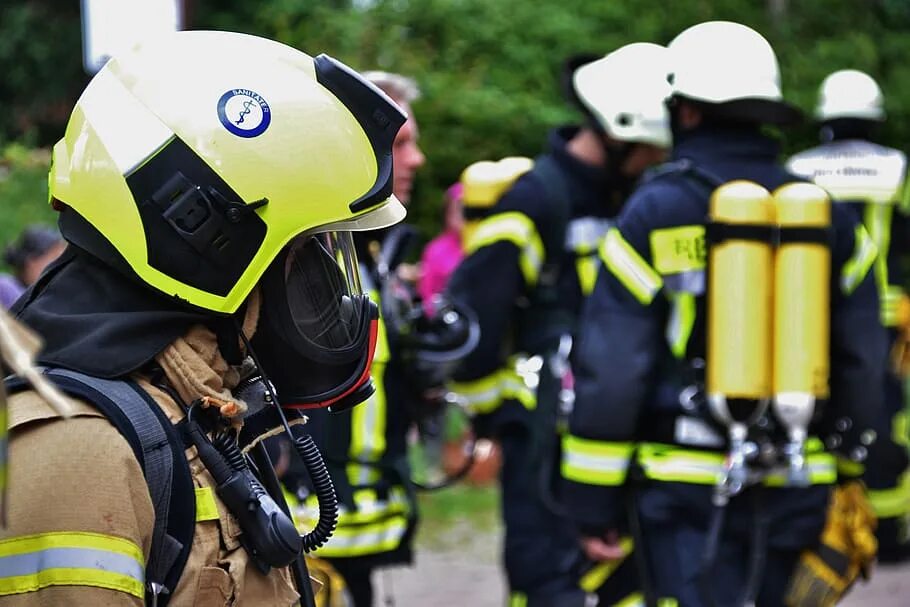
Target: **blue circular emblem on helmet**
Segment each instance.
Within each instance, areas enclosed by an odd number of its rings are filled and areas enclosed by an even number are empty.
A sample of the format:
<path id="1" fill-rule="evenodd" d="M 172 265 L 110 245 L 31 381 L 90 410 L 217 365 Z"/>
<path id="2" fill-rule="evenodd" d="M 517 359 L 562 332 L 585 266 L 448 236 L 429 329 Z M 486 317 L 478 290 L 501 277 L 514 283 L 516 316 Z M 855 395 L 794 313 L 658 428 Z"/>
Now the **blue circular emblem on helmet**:
<path id="1" fill-rule="evenodd" d="M 228 131 L 240 137 L 251 138 L 260 135 L 268 128 L 271 118 L 270 108 L 267 103 L 259 94 L 247 89 L 238 88 L 230 90 L 223 94 L 219 101 L 217 110 L 220 121 Z"/>

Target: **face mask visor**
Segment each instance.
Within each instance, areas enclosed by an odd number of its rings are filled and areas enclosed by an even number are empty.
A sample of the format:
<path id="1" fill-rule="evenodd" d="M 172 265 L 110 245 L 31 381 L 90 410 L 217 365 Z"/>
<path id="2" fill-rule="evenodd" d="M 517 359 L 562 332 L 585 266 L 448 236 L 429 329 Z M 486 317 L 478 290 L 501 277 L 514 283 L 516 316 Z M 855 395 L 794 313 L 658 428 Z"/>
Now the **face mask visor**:
<path id="1" fill-rule="evenodd" d="M 263 307 L 259 325 L 252 342 L 267 375 L 275 385 L 280 401 L 284 407 L 313 408 L 330 406 L 342 399 L 349 400 L 350 394 L 371 394 L 369 370 L 378 332 L 378 309 L 363 291 L 359 277 L 357 258 L 350 232 L 327 232 L 297 236 L 282 252 L 262 278 Z"/>

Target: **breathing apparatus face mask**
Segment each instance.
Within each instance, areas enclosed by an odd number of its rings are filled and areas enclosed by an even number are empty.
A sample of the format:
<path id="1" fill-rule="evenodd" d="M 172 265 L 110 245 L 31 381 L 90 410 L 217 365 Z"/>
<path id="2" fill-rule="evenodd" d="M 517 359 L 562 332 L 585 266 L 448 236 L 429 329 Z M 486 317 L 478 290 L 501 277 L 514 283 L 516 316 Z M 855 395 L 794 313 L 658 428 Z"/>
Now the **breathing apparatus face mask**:
<path id="1" fill-rule="evenodd" d="M 262 308 L 258 327 L 251 343 L 264 373 L 273 384 L 282 407 L 312 409 L 330 406 L 333 411 L 343 410 L 364 401 L 374 391 L 369 372 L 378 332 L 378 308 L 361 289 L 355 251 L 350 232 L 330 232 L 322 234 L 297 236 L 279 255 L 266 271 L 261 282 Z"/>

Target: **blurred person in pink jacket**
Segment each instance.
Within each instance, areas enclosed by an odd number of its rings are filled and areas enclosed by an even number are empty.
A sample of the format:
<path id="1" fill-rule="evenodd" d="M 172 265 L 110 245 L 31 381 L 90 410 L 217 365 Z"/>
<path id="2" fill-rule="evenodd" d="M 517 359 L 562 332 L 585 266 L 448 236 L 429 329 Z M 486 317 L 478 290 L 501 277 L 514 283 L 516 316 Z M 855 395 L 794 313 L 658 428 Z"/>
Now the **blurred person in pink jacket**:
<path id="1" fill-rule="evenodd" d="M 462 207 L 463 186 L 459 181 L 448 188 L 445 194 L 444 211 L 444 231 L 429 242 L 424 249 L 421 258 L 421 271 L 418 281 L 417 288 L 427 314 L 433 313 L 433 298 L 444 290 L 450 277 L 464 256 L 462 237 L 464 222 Z"/>

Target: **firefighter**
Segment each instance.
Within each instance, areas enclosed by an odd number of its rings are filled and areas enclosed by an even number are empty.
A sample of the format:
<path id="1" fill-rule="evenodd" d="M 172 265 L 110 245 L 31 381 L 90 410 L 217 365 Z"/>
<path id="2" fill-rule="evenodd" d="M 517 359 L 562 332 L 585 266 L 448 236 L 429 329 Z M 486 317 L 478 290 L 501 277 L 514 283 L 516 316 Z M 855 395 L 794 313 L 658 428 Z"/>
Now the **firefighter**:
<path id="1" fill-rule="evenodd" d="M 350 230 L 377 229 L 402 220 L 405 210 L 392 194 L 390 150 L 405 116 L 391 101 L 350 68 L 323 54 L 314 58 L 270 39 L 228 32 L 191 31 L 154 38 L 110 60 L 80 95 L 62 139 L 55 145 L 48 188 L 67 247 L 12 310 L 45 341 L 38 359 L 47 378 L 71 397 L 68 421 L 24 382 L 9 377 L 9 526 L 0 532 L 0 605 L 273 605 L 314 604 L 300 554 L 324 542 L 337 516 L 334 493 L 308 436 L 294 441 L 299 457 L 318 480 L 323 513 L 315 529 L 302 538 L 281 505 L 280 491 L 261 439 L 304 421 L 297 408 L 352 406 L 370 394 L 369 367 L 379 313 L 350 270 L 357 265 Z"/>
<path id="2" fill-rule="evenodd" d="M 897 355 L 883 379 L 885 401 L 880 431 L 882 438 L 871 452 L 864 477 L 878 521 L 879 560 L 885 562 L 910 558 L 910 482 L 907 453 L 908 435 L 903 384 L 907 371 L 901 360 L 910 319 L 910 302 L 905 291 L 907 277 L 899 262 L 909 251 L 906 188 L 906 157 L 903 152 L 876 144 L 875 140 L 885 121 L 884 101 L 880 87 L 868 74 L 855 70 L 841 70 L 828 75 L 821 85 L 815 115 L 822 144 L 791 157 L 788 167 L 793 173 L 813 181 L 827 190 L 834 201 L 848 206 L 864 225 L 879 252 L 873 267 L 881 305 L 881 321 L 888 331 L 893 354 Z"/>
<path id="3" fill-rule="evenodd" d="M 502 174 L 508 181 L 505 194 L 498 190 L 478 217 L 472 184 L 465 182 L 466 234 L 466 257 L 450 281 L 450 296 L 474 311 L 480 323 L 480 343 L 463 365 L 452 386 L 474 414 L 475 432 L 498 439 L 502 450 L 502 513 L 505 524 L 504 565 L 514 605 L 582 605 L 586 591 L 579 581 L 591 564 L 580 551 L 566 519 L 548 508 L 540 470 L 553 469 L 560 390 L 555 384 L 567 379 L 565 372 L 552 373 L 566 353 L 565 345 L 576 332 L 576 316 L 582 300 L 594 285 L 596 243 L 612 220 L 640 173 L 663 158 L 670 137 L 663 100 L 667 94 L 665 48 L 654 44 L 632 43 L 592 62 L 570 66 L 569 95 L 587 117 L 583 126 L 558 128 L 550 134 L 548 151 L 531 163 L 518 158 L 505 159 L 488 167 L 490 175 Z M 634 590 L 634 576 L 616 576 L 624 581 L 615 585 L 605 603 L 623 599 Z M 534 359 L 544 361 L 535 395 Z M 465 179 L 488 170 L 480 166 L 466 171 Z"/>
<path id="4" fill-rule="evenodd" d="M 826 522 L 826 507 L 838 472 L 831 448 L 844 455 L 843 471 L 856 473 L 874 437 L 874 419 L 879 407 L 884 341 L 871 265 L 876 251 L 865 231 L 842 205 L 829 205 L 822 189 L 806 184 L 778 190 L 797 179 L 780 166 L 776 141 L 763 134 L 764 125 L 789 125 L 800 119 L 800 112 L 782 100 L 778 63 L 772 47 L 758 32 L 735 22 L 698 23 L 679 34 L 669 45 L 671 94 L 669 101 L 674 146 L 671 162 L 653 171 L 634 192 L 600 247 L 601 266 L 594 291 L 586 302 L 576 360 L 576 400 L 565 441 L 566 504 L 588 550 L 615 555 L 621 537 L 631 530 L 642 550 L 640 569 L 646 603 L 675 605 L 781 605 L 813 584 L 787 589 L 805 550 L 817 546 Z M 817 367 L 807 378 L 814 391 L 770 393 L 789 370 L 775 359 L 810 352 Z M 811 324 L 815 341 L 772 350 L 793 337 L 770 322 L 787 318 L 775 306 L 800 310 L 821 321 L 790 327 L 795 335 Z M 778 286 L 771 262 L 786 249 L 817 255 L 817 266 L 801 275 L 782 273 Z M 819 226 L 773 227 L 789 210 L 814 209 L 820 215 Z M 754 379 L 761 393 L 735 392 L 724 381 Z M 869 562 L 868 528 L 854 530 L 863 538 L 863 565 Z M 790 299 L 772 299 L 785 286 L 801 295 Z M 748 313 L 755 315 L 749 322 L 722 323 Z M 828 400 L 815 419 L 814 402 Z M 815 308 L 795 305 L 802 301 L 818 302 Z M 736 269 L 735 263 L 750 261 L 754 265 Z M 827 349 L 830 337 L 830 396 Z"/>

